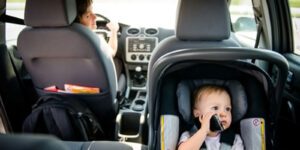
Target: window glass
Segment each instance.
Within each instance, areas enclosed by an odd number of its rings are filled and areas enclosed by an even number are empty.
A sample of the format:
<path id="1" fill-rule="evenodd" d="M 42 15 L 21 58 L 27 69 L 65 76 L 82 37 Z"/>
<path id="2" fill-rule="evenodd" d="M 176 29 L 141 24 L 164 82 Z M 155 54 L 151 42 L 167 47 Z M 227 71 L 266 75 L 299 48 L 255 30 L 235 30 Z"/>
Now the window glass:
<path id="1" fill-rule="evenodd" d="M 127 24 L 132 26 L 157 27 L 161 27 L 165 28 L 174 29 L 175 27 L 176 11 L 178 0 L 93 0 L 93 12 L 101 14 L 112 20 L 115 20 L 121 23 Z M 25 0 L 7 0 L 7 9 L 6 14 L 17 17 L 23 19 L 24 17 Z M 11 41 L 15 41 L 19 33 L 25 26 L 11 24 L 7 23 L 6 28 L 6 36 L 7 42 Z M 168 8 L 168 11 L 165 9 Z"/>
<path id="2" fill-rule="evenodd" d="M 299 55 L 300 55 L 300 1 L 298 0 L 289 0 L 290 12 L 291 12 L 293 28 L 294 44 L 294 52 Z"/>
<path id="3" fill-rule="evenodd" d="M 233 31 L 239 40 L 240 41 L 245 44 L 251 47 L 253 47 L 255 43 L 256 36 L 257 30 L 257 26 L 254 18 L 254 14 L 252 6 L 252 0 L 231 0 L 230 7 L 229 7 L 231 18 L 232 23 Z"/>
<path id="4" fill-rule="evenodd" d="M 22 19 L 24 18 L 25 0 L 7 0 L 7 3 L 6 14 L 12 16 L 17 17 Z M 15 43 L 19 33 L 25 26 L 21 25 L 11 24 L 12 23 L 7 23 L 6 26 L 6 39 L 7 43 L 11 42 Z"/>
<path id="5" fill-rule="evenodd" d="M 93 9 L 95 13 L 101 14 L 113 20 L 116 20 L 121 23 L 128 24 L 132 26 L 136 26 L 147 27 L 151 26 L 154 27 L 161 27 L 165 28 L 174 29 L 175 27 L 176 11 L 178 3 L 178 0 L 93 0 Z"/>

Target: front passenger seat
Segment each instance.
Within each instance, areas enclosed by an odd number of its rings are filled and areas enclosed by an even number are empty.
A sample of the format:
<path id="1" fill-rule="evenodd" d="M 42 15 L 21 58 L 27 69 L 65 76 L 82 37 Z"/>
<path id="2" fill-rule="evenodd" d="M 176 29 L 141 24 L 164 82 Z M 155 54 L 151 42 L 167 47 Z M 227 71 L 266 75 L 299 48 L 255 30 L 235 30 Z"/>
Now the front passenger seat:
<path id="1" fill-rule="evenodd" d="M 87 28 L 82 25 L 77 23 L 73 23 L 77 13 L 75 0 L 27 0 L 26 4 L 24 21 L 27 26 L 19 35 L 17 43 L 18 49 L 26 67 L 32 78 L 35 87 L 39 95 L 48 94 L 43 88 L 55 85 L 60 89 L 64 89 L 64 84 L 72 84 L 76 85 L 100 88 L 100 94 L 77 94 L 55 93 L 53 94 L 64 94 L 76 97 L 85 102 L 96 115 L 103 128 L 110 133 L 109 137 L 113 138 L 114 124 L 116 115 L 118 111 L 118 103 L 116 99 L 117 83 L 116 73 L 112 59 L 108 51 L 107 44 L 102 44 L 97 35 Z"/>

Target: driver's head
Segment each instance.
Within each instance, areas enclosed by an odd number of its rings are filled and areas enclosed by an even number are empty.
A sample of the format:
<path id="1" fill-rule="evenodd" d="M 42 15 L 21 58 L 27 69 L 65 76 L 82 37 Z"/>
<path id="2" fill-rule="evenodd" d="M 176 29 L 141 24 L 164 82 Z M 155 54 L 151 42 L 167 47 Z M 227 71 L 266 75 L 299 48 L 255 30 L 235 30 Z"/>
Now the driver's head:
<path id="1" fill-rule="evenodd" d="M 77 16 L 75 20 L 75 22 L 76 22 L 80 23 L 93 30 L 97 28 L 96 21 L 96 16 L 93 11 L 92 5 L 93 1 L 91 0 L 76 0 L 77 8 Z"/>

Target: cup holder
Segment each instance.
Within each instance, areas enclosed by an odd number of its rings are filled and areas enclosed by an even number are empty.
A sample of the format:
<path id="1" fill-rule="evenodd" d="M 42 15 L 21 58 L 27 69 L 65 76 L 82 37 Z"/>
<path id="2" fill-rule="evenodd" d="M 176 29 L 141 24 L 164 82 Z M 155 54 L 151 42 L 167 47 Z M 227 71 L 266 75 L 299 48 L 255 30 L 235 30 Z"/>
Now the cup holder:
<path id="1" fill-rule="evenodd" d="M 139 100 L 135 100 L 132 107 L 132 110 L 137 111 L 143 111 L 144 109 L 145 101 L 141 99 L 137 99 Z"/>
<path id="2" fill-rule="evenodd" d="M 132 113 L 123 113 L 122 115 L 119 123 L 120 123 L 119 133 L 122 135 L 129 136 L 138 136 L 140 132 L 140 124 L 141 114 L 139 113 L 135 113 L 130 112 Z"/>

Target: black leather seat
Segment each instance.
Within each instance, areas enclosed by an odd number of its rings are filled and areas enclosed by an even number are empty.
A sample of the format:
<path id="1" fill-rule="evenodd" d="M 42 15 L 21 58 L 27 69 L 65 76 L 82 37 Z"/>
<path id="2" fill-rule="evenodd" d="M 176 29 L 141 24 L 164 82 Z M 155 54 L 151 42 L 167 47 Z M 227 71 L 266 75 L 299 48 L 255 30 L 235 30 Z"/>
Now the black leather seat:
<path id="1" fill-rule="evenodd" d="M 91 87 L 96 87 L 100 88 L 100 94 L 77 94 L 55 93 L 69 95 L 80 99 L 85 102 L 96 115 L 106 131 L 110 133 L 112 139 L 113 137 L 115 117 L 118 111 L 118 102 L 116 98 L 117 89 L 118 89 L 116 73 L 112 58 L 108 52 L 107 44 L 102 44 L 97 35 L 87 28 L 82 25 L 77 23 L 73 23 L 76 15 L 76 0 L 27 0 L 25 11 L 25 23 L 27 26 L 20 34 L 17 42 L 17 46 L 26 68 L 31 76 L 35 87 L 39 95 L 48 94 L 43 88 L 55 85 L 60 89 L 64 89 L 64 84 L 72 84 Z"/>

